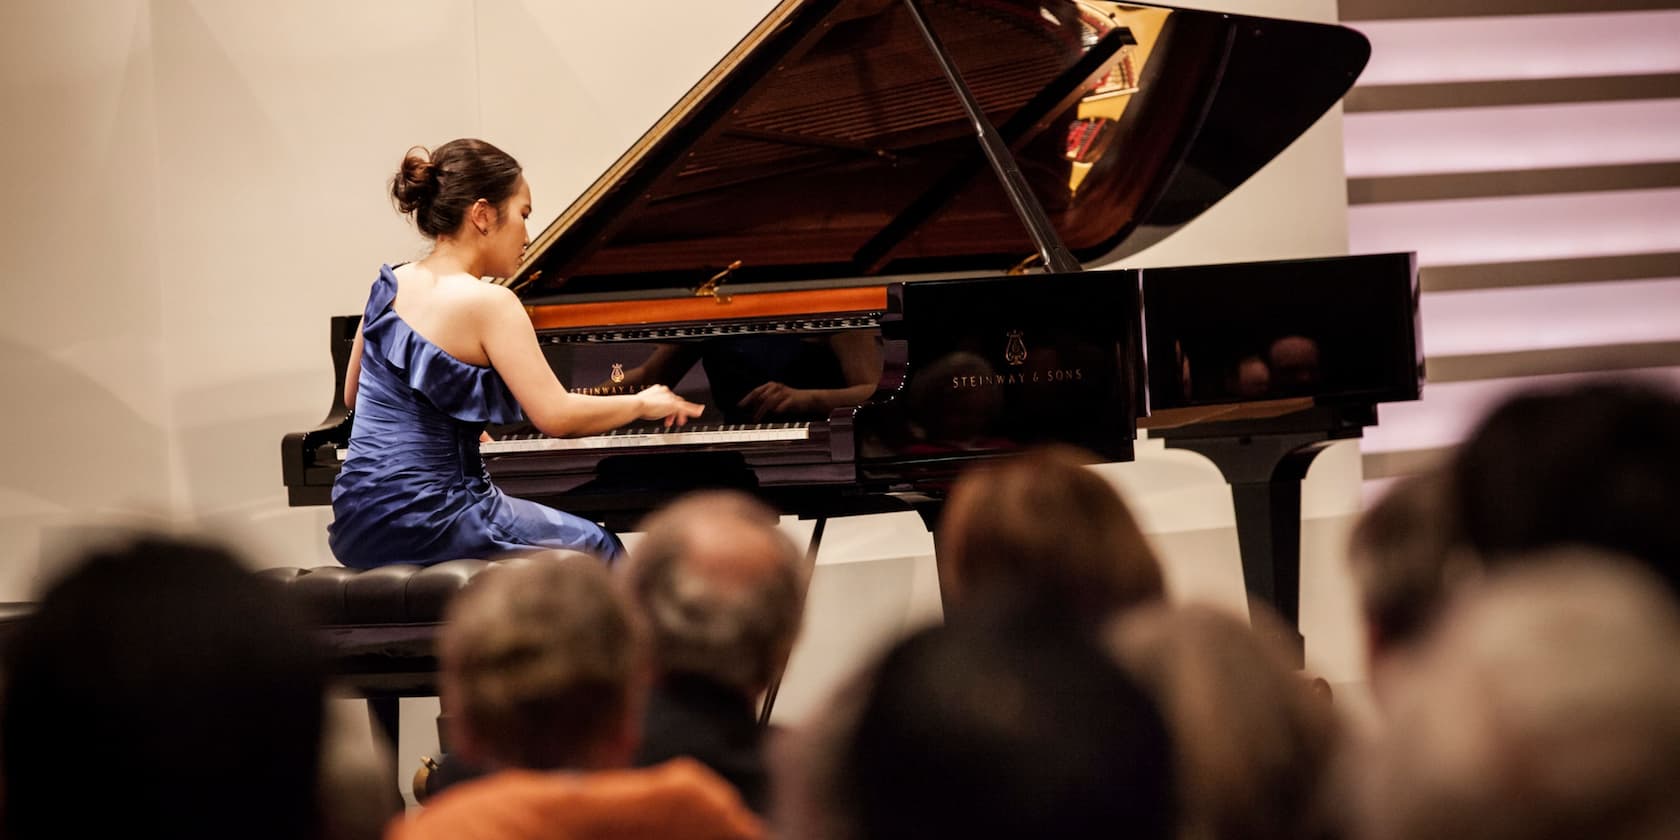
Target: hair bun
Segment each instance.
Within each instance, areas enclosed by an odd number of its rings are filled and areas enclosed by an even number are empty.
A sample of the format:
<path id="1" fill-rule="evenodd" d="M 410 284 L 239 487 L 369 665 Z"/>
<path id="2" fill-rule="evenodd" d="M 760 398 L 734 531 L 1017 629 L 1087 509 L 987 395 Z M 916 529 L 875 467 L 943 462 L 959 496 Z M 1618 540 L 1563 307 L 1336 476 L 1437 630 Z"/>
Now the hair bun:
<path id="1" fill-rule="evenodd" d="M 470 209 L 481 200 L 489 203 L 499 222 L 503 207 L 521 184 L 521 167 L 511 156 L 482 140 L 463 138 L 445 143 L 429 152 L 425 147 L 415 146 L 408 150 L 397 173 L 390 182 L 391 195 L 400 212 L 412 215 L 417 229 L 425 236 L 434 240 L 460 232 Z"/>
<path id="2" fill-rule="evenodd" d="M 391 192 L 399 210 L 405 214 L 415 213 L 427 206 L 438 193 L 437 163 L 433 162 L 423 147 L 415 147 L 408 152 L 392 181 Z"/>

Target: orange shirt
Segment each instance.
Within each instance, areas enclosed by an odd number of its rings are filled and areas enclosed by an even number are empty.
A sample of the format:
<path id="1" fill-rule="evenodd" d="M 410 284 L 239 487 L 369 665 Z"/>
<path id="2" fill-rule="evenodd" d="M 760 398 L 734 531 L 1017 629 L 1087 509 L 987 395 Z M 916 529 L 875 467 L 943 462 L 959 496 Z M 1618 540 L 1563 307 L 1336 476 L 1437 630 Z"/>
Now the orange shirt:
<path id="1" fill-rule="evenodd" d="M 445 790 L 414 817 L 396 819 L 387 829 L 385 840 L 629 840 L 633 838 L 660 838 L 668 840 L 759 840 L 766 835 L 760 821 L 743 805 L 734 789 L 702 765 L 681 757 L 652 768 L 586 772 L 505 771 Z"/>

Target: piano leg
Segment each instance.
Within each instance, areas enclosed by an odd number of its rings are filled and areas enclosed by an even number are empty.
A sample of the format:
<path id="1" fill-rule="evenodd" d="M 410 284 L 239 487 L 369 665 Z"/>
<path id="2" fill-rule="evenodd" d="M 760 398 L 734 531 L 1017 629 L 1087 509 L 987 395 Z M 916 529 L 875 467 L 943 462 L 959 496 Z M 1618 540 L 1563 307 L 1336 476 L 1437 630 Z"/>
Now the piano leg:
<path id="1" fill-rule="evenodd" d="M 1283 618 L 1282 641 L 1293 654 L 1297 668 L 1304 666 L 1304 638 L 1299 630 L 1301 483 L 1314 457 L 1336 439 L 1321 431 L 1280 434 L 1259 434 L 1241 437 L 1166 437 L 1166 446 L 1197 452 L 1213 461 L 1231 486 L 1244 582 L 1251 604 L 1257 601 L 1267 604 Z M 1263 631 L 1268 625 L 1255 625 Z"/>
<path id="2" fill-rule="evenodd" d="M 773 676 L 763 695 L 759 717 L 759 724 L 762 728 L 768 724 L 781 680 L 785 674 L 786 666 L 785 661 Z M 807 595 L 809 590 L 810 579 L 813 575 L 817 556 L 828 519 L 820 516 L 815 522 L 807 551 Z"/>

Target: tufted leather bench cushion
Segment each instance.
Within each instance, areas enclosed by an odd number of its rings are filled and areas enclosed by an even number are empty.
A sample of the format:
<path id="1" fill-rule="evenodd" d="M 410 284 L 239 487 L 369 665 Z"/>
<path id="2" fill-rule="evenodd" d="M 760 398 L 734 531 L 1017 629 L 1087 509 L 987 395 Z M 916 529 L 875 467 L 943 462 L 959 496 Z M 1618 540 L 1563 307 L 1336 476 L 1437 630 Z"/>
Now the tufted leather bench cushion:
<path id="1" fill-rule="evenodd" d="M 319 628 L 318 636 L 330 652 L 338 690 L 367 701 L 371 718 L 389 751 L 395 755 L 400 723 L 398 699 L 438 695 L 436 640 L 449 602 L 474 576 L 495 565 L 489 560 L 460 559 L 429 566 L 398 564 L 366 570 L 332 567 L 266 569 L 256 574 L 280 583 L 291 605 L 305 622 Z"/>
<path id="2" fill-rule="evenodd" d="M 331 653 L 342 691 L 371 699 L 436 695 L 437 664 L 435 642 L 448 602 L 476 575 L 493 565 L 488 560 L 460 559 L 425 567 L 401 564 L 363 570 L 334 567 L 265 569 L 257 574 L 282 584 L 289 600 L 305 621 L 320 628 L 320 636 Z"/>
<path id="3" fill-rule="evenodd" d="M 459 559 L 426 567 L 404 564 L 391 565 L 362 571 L 342 567 L 294 568 L 268 569 L 257 574 L 281 582 L 298 608 L 309 614 L 312 623 L 324 626 L 351 626 L 380 624 L 439 623 L 450 600 L 472 577 L 491 565 L 487 560 Z"/>

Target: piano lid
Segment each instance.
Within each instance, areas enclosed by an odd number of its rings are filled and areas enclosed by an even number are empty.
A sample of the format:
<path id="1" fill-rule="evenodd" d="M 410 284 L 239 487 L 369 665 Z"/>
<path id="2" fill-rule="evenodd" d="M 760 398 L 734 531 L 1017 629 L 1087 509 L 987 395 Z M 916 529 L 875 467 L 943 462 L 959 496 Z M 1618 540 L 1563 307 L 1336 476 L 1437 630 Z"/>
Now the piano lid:
<path id="1" fill-rule="evenodd" d="M 528 302 L 592 293 L 687 292 L 738 260 L 729 283 L 832 284 L 871 276 L 1003 271 L 1037 251 L 981 153 L 971 125 L 900 0 L 784 0 L 668 113 L 535 240 L 512 284 Z M 1340 26 L 1090 0 L 923 0 L 923 7 L 981 106 L 1013 153 L 1064 242 L 1083 263 L 1100 263 L 1136 252 L 1177 230 L 1236 188 L 1301 135 L 1349 89 L 1370 53 L 1364 36 Z"/>

